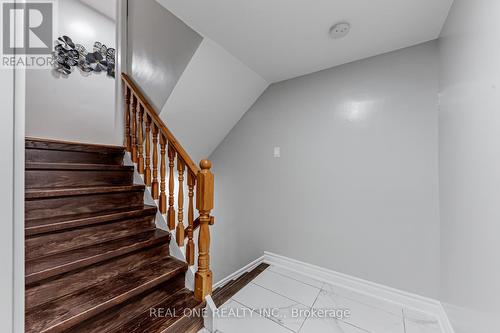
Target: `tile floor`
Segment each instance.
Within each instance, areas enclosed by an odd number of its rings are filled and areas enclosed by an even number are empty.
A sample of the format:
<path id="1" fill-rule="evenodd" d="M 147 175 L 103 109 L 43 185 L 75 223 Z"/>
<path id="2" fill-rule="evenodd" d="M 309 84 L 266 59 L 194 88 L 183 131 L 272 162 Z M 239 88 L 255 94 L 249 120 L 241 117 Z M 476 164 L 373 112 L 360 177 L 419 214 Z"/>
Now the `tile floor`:
<path id="1" fill-rule="evenodd" d="M 395 304 L 354 292 L 350 290 L 324 283 L 278 267 L 271 266 L 262 273 L 221 307 L 217 327 L 219 333 L 253 333 L 257 332 L 270 333 L 288 333 L 292 332 L 309 333 L 430 333 L 442 333 L 437 319 L 429 315 L 404 308 Z M 332 310 L 349 310 L 351 314 L 338 319 Z M 307 317 L 311 310 L 315 313 L 315 317 Z"/>

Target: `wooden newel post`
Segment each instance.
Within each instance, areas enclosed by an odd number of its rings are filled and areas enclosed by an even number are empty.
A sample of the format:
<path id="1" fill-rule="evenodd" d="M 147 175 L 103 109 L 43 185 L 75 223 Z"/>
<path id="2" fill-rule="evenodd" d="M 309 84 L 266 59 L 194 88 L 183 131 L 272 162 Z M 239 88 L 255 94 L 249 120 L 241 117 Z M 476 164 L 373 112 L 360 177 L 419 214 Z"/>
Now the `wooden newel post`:
<path id="1" fill-rule="evenodd" d="M 198 172 L 197 179 L 196 202 L 196 207 L 199 212 L 199 216 L 200 226 L 198 244 L 199 253 L 198 260 L 198 270 L 195 275 L 195 297 L 200 301 L 204 301 L 206 296 L 212 294 L 212 273 L 210 269 L 209 262 L 210 234 L 209 225 L 213 223 L 210 213 L 214 205 L 214 177 L 210 170 L 212 165 L 210 161 L 206 160 L 201 160 L 200 165 L 201 171 Z"/>

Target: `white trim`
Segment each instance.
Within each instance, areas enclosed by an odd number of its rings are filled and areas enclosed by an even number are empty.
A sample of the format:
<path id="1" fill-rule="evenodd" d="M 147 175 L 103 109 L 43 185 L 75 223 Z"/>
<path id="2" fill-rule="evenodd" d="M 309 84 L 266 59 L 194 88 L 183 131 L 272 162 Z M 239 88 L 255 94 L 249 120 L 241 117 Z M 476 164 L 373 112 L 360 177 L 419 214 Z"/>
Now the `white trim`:
<path id="1" fill-rule="evenodd" d="M 124 108 L 125 110 L 123 95 L 123 86 L 121 78 L 121 72 L 127 72 L 127 37 L 128 29 L 127 31 L 128 18 L 127 16 L 128 0 L 118 0 L 116 7 L 116 19 L 115 23 L 116 37 L 116 62 L 115 85 L 115 107 L 114 138 L 115 144 L 122 145 L 124 144 L 124 127 L 125 123 L 124 116 Z"/>
<path id="2" fill-rule="evenodd" d="M 346 288 L 365 295 L 400 305 L 404 307 L 422 312 L 427 313 L 438 318 L 440 322 L 442 333 L 455 333 L 451 325 L 442 305 L 439 301 L 400 290 L 351 276 L 321 267 L 296 260 L 269 252 L 264 252 L 264 258 L 263 262 L 274 266 L 278 266 L 286 269 L 320 281 Z"/>
<path id="3" fill-rule="evenodd" d="M 263 262 L 264 262 L 264 256 L 261 256 L 261 257 L 248 264 L 242 268 L 233 273 L 219 281 L 213 285 L 213 289 L 215 289 L 226 284 L 228 282 L 237 278 L 247 272 L 251 270 L 259 265 Z"/>
<path id="4" fill-rule="evenodd" d="M 217 332 L 217 324 L 216 326 L 217 321 L 215 315 L 216 315 L 217 307 L 214 302 L 210 295 L 207 295 L 205 299 L 206 303 L 204 321 L 204 328 L 211 332 Z"/>
<path id="5" fill-rule="evenodd" d="M 13 325 L 12 329 L 14 333 L 20 333 L 24 332 L 25 325 L 24 321 L 25 309 L 25 286 L 24 282 L 25 274 L 25 238 L 24 211 L 25 199 L 24 195 L 25 189 L 25 175 L 24 171 L 25 165 L 25 136 L 26 92 L 26 72 L 25 68 L 16 66 L 14 70 L 14 138 L 14 150 L 13 163 L 14 167 L 13 198 L 13 261 Z M 25 3 L 25 0 L 16 0 L 15 3 Z M 16 30 L 16 34 L 20 33 Z"/>

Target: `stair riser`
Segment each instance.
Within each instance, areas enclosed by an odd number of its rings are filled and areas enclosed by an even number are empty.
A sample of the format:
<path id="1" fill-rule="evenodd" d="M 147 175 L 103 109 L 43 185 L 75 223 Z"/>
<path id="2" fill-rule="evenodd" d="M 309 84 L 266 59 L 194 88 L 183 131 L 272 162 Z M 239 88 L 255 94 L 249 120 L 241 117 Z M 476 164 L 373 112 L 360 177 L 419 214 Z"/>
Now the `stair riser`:
<path id="1" fill-rule="evenodd" d="M 139 219 L 133 219 L 111 223 L 80 229 L 28 238 L 25 242 L 25 251 L 26 259 L 30 260 L 68 251 L 85 247 L 99 244 L 129 236 L 132 236 L 155 228 L 153 216 L 150 216 Z"/>
<path id="2" fill-rule="evenodd" d="M 108 154 L 92 152 L 69 151 L 59 150 L 31 149 L 26 149 L 25 158 L 26 162 L 38 162 L 61 163 L 75 163 L 96 164 L 119 165 L 123 164 L 123 159 L 124 153 L 110 153 Z"/>
<path id="3" fill-rule="evenodd" d="M 133 185 L 133 170 L 116 170 L 112 171 L 100 170 L 26 170 L 25 187 L 28 188 L 47 188 L 72 187 L 85 186 L 89 187 L 96 186 L 110 186 Z"/>
<path id="4" fill-rule="evenodd" d="M 118 209 L 124 207 L 138 206 L 143 204 L 143 199 L 144 195 L 143 191 L 132 191 L 128 192 L 110 193 L 104 194 L 84 195 L 28 200 L 25 203 L 25 219 L 40 218 L 46 218 L 52 216 L 70 215 L 75 214 L 96 212 L 114 209 Z"/>

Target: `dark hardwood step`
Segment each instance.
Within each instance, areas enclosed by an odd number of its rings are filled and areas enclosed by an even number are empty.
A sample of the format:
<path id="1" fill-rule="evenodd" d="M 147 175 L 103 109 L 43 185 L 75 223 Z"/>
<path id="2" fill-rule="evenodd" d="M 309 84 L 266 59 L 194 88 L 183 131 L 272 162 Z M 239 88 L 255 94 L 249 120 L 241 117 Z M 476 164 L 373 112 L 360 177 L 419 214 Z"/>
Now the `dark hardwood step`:
<path id="1" fill-rule="evenodd" d="M 102 283 L 87 289 L 83 289 L 32 309 L 26 313 L 26 332 L 40 333 L 61 332 L 69 329 L 73 326 L 100 313 L 143 293 L 183 273 L 188 269 L 186 264 L 171 257 L 165 259 L 152 264 L 148 264 L 141 268 L 107 280 Z"/>
<path id="2" fill-rule="evenodd" d="M 198 332 L 203 326 L 203 319 L 201 315 L 201 309 L 205 308 L 205 303 L 202 303 L 195 299 L 193 292 L 183 288 L 171 297 L 155 305 L 152 309 L 162 309 L 165 315 L 152 316 L 150 310 L 144 312 L 139 316 L 130 321 L 120 328 L 120 332 L 149 333 L 165 333 L 170 332 L 174 333 L 181 332 Z M 184 316 L 190 312 L 193 316 Z M 185 312 L 186 309 L 190 309 L 192 311 Z"/>
<path id="3" fill-rule="evenodd" d="M 25 222 L 25 236 L 31 236 L 46 233 L 93 225 L 117 220 L 139 218 L 145 216 L 155 215 L 157 210 L 156 206 L 139 206 L 135 207 L 126 207 L 119 209 L 88 213 L 51 217 L 39 219 L 27 219 Z"/>
<path id="4" fill-rule="evenodd" d="M 116 146 L 100 145 L 69 142 L 54 140 L 31 138 L 25 139 L 25 156 L 26 162 L 41 162 L 64 163 L 81 163 L 104 164 L 122 164 L 125 151 L 124 147 Z"/>
<path id="5" fill-rule="evenodd" d="M 170 240 L 170 234 L 161 230 L 157 229 L 155 230 L 105 243 L 61 253 L 43 258 L 26 261 L 26 270 L 25 283 L 30 284 L 52 277 L 98 263 L 136 251 L 162 244 L 168 244 Z"/>
<path id="6" fill-rule="evenodd" d="M 134 168 L 133 166 L 94 164 L 62 163 L 50 163 L 28 162 L 25 167 L 25 186 L 27 189 L 36 188 L 84 187 L 99 186 L 109 186 L 132 185 Z"/>
<path id="7" fill-rule="evenodd" d="M 136 191 L 144 191 L 145 187 L 144 185 L 128 185 L 124 186 L 89 186 L 79 187 L 49 188 L 34 188 L 25 190 L 25 199 L 27 200 L 42 199 L 60 197 L 77 196 L 81 196 L 99 194 L 116 193 Z"/>
<path id="8" fill-rule="evenodd" d="M 146 264 L 151 264 L 164 259 L 169 256 L 169 248 L 165 243 L 154 247 L 145 249 L 119 257 L 78 270 L 61 275 L 56 278 L 33 284 L 26 290 L 25 304 L 27 309 L 32 308 L 64 296 L 93 286 L 104 282 L 109 279 L 114 278 L 127 272 L 133 271 L 142 267 Z"/>
<path id="9" fill-rule="evenodd" d="M 196 332 L 203 327 L 203 317 L 183 317 L 185 308 L 200 311 L 205 304 L 196 300 L 192 291 L 185 289 L 185 274 L 188 265 L 169 256 L 170 233 L 155 228 L 154 219 L 157 213 L 157 207 L 144 205 L 144 185 L 133 185 L 134 166 L 123 166 L 125 147 L 78 143 L 53 140 L 26 138 L 25 236 L 25 297 L 26 310 L 25 314 L 26 332 L 32 333 L 79 332 L 117 332 Z M 151 318 L 150 309 L 155 307 L 174 310 L 177 316 L 163 316 Z"/>
<path id="10" fill-rule="evenodd" d="M 130 300 L 126 303 L 111 309 L 81 324 L 76 326 L 71 329 L 71 333 L 124 333 L 123 326 L 139 318 L 143 313 L 148 312 L 159 304 L 170 299 L 179 291 L 184 289 L 185 281 L 182 277 L 178 277 L 158 286 L 147 293 L 138 296 Z"/>
<path id="11" fill-rule="evenodd" d="M 131 186 L 84 187 L 52 189 L 27 189 L 25 192 L 25 218 L 30 219 L 35 219 L 48 218 L 52 216 L 57 216 L 82 214 L 143 205 L 144 191 L 144 185 L 133 185 Z"/>
<path id="12" fill-rule="evenodd" d="M 216 289 L 212 294 L 212 298 L 216 306 L 219 307 L 227 301 L 239 291 L 243 288 L 254 279 L 262 272 L 270 266 L 267 264 L 263 263 L 258 266 L 250 271 L 245 273 L 236 279 L 231 281 L 225 285 Z"/>
<path id="13" fill-rule="evenodd" d="M 145 216 L 145 217 L 115 221 L 97 225 L 60 232 L 29 237 L 25 241 L 25 257 L 27 261 L 77 249 L 96 245 L 114 240 L 131 236 L 155 229 L 154 216 Z"/>
<path id="14" fill-rule="evenodd" d="M 174 286 L 164 285 L 149 293 L 136 298 L 125 305 L 111 309 L 90 321 L 85 322 L 71 330 L 72 333 L 119 333 L 123 332 L 146 333 L 158 333 L 162 332 L 183 333 L 195 333 L 203 328 L 203 318 L 200 316 L 194 316 L 188 317 L 184 316 L 185 310 L 190 309 L 186 313 L 190 312 L 199 314 L 205 306 L 205 302 L 200 302 L 195 299 L 192 292 L 184 288 L 179 289 L 175 292 L 170 291 L 176 287 Z"/>

